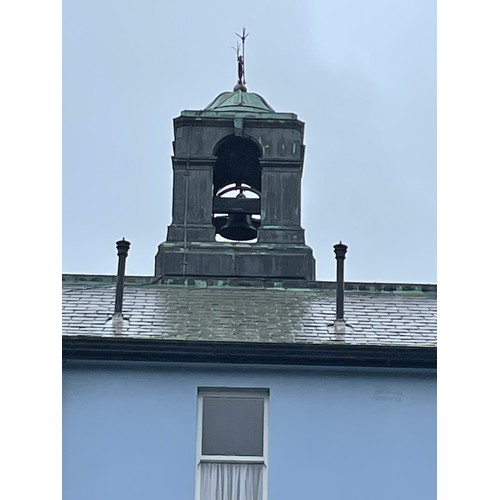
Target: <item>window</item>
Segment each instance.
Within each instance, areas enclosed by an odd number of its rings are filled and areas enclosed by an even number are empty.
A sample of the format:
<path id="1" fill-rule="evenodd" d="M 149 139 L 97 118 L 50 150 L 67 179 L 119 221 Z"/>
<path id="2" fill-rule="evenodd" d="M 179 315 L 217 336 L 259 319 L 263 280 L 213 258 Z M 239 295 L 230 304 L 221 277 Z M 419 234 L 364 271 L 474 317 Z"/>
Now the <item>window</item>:
<path id="1" fill-rule="evenodd" d="M 200 389 L 198 396 L 197 482 L 197 500 L 265 500 L 267 496 L 267 432 L 268 390 L 246 389 Z"/>

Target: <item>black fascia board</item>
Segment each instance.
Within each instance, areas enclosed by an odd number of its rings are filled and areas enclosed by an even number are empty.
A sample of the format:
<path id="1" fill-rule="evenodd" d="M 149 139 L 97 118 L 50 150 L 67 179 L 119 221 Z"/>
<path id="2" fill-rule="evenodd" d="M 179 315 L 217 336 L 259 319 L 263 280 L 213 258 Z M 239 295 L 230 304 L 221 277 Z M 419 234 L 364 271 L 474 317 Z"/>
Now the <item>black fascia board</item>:
<path id="1" fill-rule="evenodd" d="M 63 337 L 63 360 L 139 361 L 178 362 L 189 363 L 222 363 L 272 365 L 378 367 L 437 369 L 437 347 L 368 346 L 327 344 L 279 344 L 273 343 L 187 341 L 171 340 L 75 336 Z"/>

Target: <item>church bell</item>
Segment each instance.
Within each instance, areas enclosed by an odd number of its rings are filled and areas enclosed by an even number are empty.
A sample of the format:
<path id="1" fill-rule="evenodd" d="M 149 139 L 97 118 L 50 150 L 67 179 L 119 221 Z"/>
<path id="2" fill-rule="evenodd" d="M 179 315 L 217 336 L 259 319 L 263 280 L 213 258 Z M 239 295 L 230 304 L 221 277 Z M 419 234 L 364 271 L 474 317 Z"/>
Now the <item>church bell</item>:
<path id="1" fill-rule="evenodd" d="M 229 240 L 238 241 L 247 241 L 257 238 L 257 221 L 253 221 L 251 216 L 249 213 L 239 212 L 236 211 L 228 214 L 226 222 L 221 226 L 218 232 L 221 236 Z M 247 200 L 242 190 L 236 197 L 236 200 Z"/>
<path id="2" fill-rule="evenodd" d="M 246 241 L 254 239 L 257 237 L 257 231 L 252 223 L 251 216 L 248 214 L 234 213 L 229 215 L 226 224 L 220 229 L 219 234 L 223 237 L 229 240 L 240 241 Z"/>

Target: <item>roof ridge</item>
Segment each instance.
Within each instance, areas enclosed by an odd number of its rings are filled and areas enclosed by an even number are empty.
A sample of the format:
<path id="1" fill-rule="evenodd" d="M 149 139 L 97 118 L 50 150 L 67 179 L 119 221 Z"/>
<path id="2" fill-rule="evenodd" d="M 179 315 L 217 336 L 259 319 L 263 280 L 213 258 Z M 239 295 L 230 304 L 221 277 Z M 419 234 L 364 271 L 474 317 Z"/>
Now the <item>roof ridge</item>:
<path id="1" fill-rule="evenodd" d="M 268 279 L 245 277 L 162 277 L 135 275 L 129 275 L 125 277 L 127 284 L 145 285 L 172 286 L 225 287 L 243 287 L 280 288 L 315 289 L 328 289 L 336 287 L 336 281 L 308 281 L 293 279 Z M 427 283 L 387 282 L 371 282 L 345 281 L 345 290 L 367 292 L 371 291 L 384 292 L 437 292 L 437 284 Z M 75 273 L 62 273 L 63 285 L 88 284 L 96 285 L 101 284 L 111 284 L 116 282 L 116 275 L 85 274 Z"/>

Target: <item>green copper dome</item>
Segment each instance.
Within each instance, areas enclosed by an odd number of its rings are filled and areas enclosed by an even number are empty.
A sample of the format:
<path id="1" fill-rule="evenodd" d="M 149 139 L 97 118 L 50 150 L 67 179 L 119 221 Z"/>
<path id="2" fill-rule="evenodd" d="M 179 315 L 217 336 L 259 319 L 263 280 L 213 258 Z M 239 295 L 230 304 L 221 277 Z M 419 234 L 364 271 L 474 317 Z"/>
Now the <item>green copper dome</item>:
<path id="1" fill-rule="evenodd" d="M 223 92 L 212 101 L 203 111 L 228 112 L 234 113 L 239 111 L 241 112 L 262 113 L 274 113 L 274 111 L 264 99 L 264 98 L 257 94 L 247 92 L 241 88 L 235 88 L 235 90 L 231 92 Z"/>
<path id="2" fill-rule="evenodd" d="M 293 120 L 297 120 L 297 115 L 293 113 L 288 113 L 276 112 L 266 101 L 263 97 L 255 93 L 247 92 L 245 86 L 241 84 L 237 84 L 232 91 L 227 91 L 220 94 L 203 110 L 187 110 L 181 111 L 181 116 L 185 117 L 208 118 L 217 118 L 226 119 L 230 117 L 250 117 L 266 119 Z"/>

